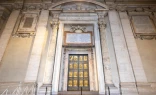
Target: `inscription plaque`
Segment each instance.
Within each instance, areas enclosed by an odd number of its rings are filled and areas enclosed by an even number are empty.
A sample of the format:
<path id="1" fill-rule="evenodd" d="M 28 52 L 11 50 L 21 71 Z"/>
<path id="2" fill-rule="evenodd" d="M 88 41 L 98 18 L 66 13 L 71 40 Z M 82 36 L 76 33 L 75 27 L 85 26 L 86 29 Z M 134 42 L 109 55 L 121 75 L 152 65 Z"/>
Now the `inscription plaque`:
<path id="1" fill-rule="evenodd" d="M 73 45 L 78 44 L 87 45 L 91 45 L 92 43 L 92 37 L 91 33 L 87 32 L 89 33 L 76 33 L 66 32 L 65 35 L 65 45 Z"/>
<path id="2" fill-rule="evenodd" d="M 149 17 L 150 16 L 132 16 L 132 22 L 134 27 L 135 33 L 156 33 L 155 27 L 153 22 L 152 21 Z"/>
<path id="3" fill-rule="evenodd" d="M 39 15 L 35 14 L 25 14 L 21 19 L 20 26 L 19 24 L 18 32 L 23 33 L 35 32 L 35 30 L 37 22 L 37 16 Z"/>

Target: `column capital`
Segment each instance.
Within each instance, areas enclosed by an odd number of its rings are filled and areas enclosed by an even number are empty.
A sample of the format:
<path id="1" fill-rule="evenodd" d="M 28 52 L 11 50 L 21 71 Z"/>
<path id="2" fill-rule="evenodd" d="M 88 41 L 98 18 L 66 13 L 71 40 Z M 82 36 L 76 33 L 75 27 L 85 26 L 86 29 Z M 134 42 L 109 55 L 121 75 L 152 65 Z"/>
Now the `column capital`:
<path id="1" fill-rule="evenodd" d="M 96 9 L 96 12 L 100 20 L 100 18 L 102 18 L 106 17 L 108 13 L 108 10 L 98 9 Z"/>
<path id="2" fill-rule="evenodd" d="M 108 14 L 108 10 L 104 10 L 100 9 L 102 10 L 98 9 L 96 10 L 98 17 L 98 23 L 100 27 L 99 26 L 100 29 L 104 28 L 105 30 L 106 26 L 106 23 L 104 19 L 107 15 Z"/>
<path id="3" fill-rule="evenodd" d="M 100 19 L 98 23 L 99 25 L 100 30 L 101 29 L 105 29 L 106 27 L 106 23 L 104 19 Z"/>
<path id="4" fill-rule="evenodd" d="M 59 24 L 59 16 L 61 12 L 61 10 L 53 10 L 51 11 L 50 12 L 50 13 L 52 17 L 52 19 L 50 23 L 51 23 L 52 28 L 58 28 Z"/>
<path id="5" fill-rule="evenodd" d="M 59 20 L 57 19 L 52 19 L 51 23 L 50 21 L 51 26 L 53 29 L 56 28 L 58 29 L 59 24 Z"/>

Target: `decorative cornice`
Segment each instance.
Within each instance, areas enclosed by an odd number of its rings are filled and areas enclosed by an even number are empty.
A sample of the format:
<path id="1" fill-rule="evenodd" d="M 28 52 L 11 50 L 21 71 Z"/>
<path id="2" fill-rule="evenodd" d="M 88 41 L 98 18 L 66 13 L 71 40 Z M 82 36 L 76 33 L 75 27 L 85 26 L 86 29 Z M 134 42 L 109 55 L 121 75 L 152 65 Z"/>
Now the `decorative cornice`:
<path id="1" fill-rule="evenodd" d="M 62 5 L 66 3 L 75 2 L 77 3 L 78 2 L 90 3 L 98 6 L 99 8 L 109 10 L 127 11 L 138 11 L 136 12 L 143 11 L 152 11 L 150 12 L 156 11 L 156 3 L 146 3 L 142 4 L 142 2 L 135 4 L 137 3 L 129 3 L 131 2 L 127 3 L 119 2 L 118 3 L 106 4 L 101 3 L 94 0 L 63 0 L 59 2 L 55 3 L 51 3 L 51 2 L 52 1 L 48 0 L 38 3 L 26 3 L 22 0 L 16 0 L 16 2 L 12 3 L 1 3 L 0 5 L 6 7 L 10 10 L 15 9 L 33 10 L 39 10 L 43 9 L 52 10 L 56 8 L 57 6 Z M 77 6 L 77 11 L 79 10 L 79 6 Z"/>
<path id="2" fill-rule="evenodd" d="M 125 5 L 121 6 L 123 5 L 118 6 L 120 5 L 116 6 L 114 9 L 118 10 L 116 11 L 120 11 L 124 12 L 122 11 L 135 12 L 155 12 L 156 11 L 156 7 L 154 6 L 149 6 L 151 5 L 147 6 L 132 6 L 128 5 L 130 6 L 126 5 L 128 6 Z"/>

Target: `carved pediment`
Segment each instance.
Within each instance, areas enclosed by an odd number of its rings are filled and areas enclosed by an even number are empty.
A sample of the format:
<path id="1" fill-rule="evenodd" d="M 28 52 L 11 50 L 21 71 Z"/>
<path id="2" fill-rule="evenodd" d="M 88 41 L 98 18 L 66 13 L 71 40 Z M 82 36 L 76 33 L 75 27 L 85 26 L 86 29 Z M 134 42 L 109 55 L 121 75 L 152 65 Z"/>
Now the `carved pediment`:
<path id="1" fill-rule="evenodd" d="M 74 11 L 72 12 L 77 11 L 93 11 L 97 8 L 96 5 L 88 3 L 81 3 L 77 2 L 79 3 L 75 3 L 65 4 L 60 7 L 64 10 L 62 11 L 69 11 L 71 12 Z"/>
<path id="2" fill-rule="evenodd" d="M 65 0 L 61 1 L 57 3 L 56 3 L 49 8 L 49 10 L 61 9 L 65 12 L 84 12 L 82 11 L 87 12 L 85 11 L 93 12 L 97 9 L 103 9 L 108 10 L 108 7 L 104 4 L 101 3 L 94 0 Z"/>

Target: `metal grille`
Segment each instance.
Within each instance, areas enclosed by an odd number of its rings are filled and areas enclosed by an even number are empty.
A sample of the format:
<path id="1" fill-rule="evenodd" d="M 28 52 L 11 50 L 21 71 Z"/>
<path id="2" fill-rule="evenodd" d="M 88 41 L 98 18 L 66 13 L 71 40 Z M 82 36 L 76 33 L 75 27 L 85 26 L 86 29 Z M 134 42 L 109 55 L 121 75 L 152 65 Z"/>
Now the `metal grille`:
<path id="1" fill-rule="evenodd" d="M 79 55 L 75 55 L 71 54 L 73 55 L 69 55 L 69 59 L 68 70 L 68 91 L 76 91 L 81 90 L 81 86 L 82 88 L 82 90 L 88 91 L 89 89 L 89 68 L 88 59 L 88 55 L 83 55 L 77 54 Z"/>

